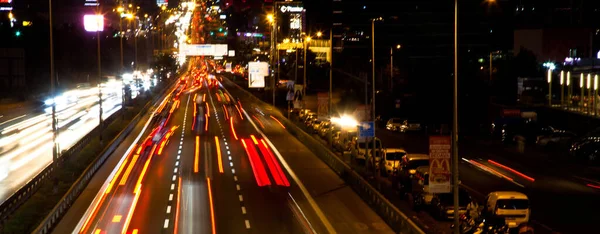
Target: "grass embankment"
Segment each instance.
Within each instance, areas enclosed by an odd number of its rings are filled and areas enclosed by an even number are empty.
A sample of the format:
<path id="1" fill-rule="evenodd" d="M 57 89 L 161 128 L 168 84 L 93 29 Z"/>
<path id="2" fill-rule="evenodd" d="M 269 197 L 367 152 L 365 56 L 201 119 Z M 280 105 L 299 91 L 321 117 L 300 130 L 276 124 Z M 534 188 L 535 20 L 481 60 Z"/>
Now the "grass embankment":
<path id="1" fill-rule="evenodd" d="M 60 165 L 55 171 L 55 179 L 51 179 L 44 181 L 40 188 L 22 205 L 16 210 L 6 222 L 3 229 L 0 233 L 12 234 L 31 233 L 44 219 L 54 207 L 68 191 L 75 181 L 82 175 L 85 170 L 101 153 L 105 149 L 100 144 L 98 137 L 94 137 L 78 154 L 73 154 Z M 119 132 L 125 129 L 132 119 L 141 111 L 143 107 L 150 99 L 149 97 L 142 100 L 137 99 L 133 101 L 135 106 L 127 110 L 124 119 L 120 116 L 116 116 L 115 120 L 106 127 L 103 132 L 103 137 L 105 146 L 118 136 Z"/>

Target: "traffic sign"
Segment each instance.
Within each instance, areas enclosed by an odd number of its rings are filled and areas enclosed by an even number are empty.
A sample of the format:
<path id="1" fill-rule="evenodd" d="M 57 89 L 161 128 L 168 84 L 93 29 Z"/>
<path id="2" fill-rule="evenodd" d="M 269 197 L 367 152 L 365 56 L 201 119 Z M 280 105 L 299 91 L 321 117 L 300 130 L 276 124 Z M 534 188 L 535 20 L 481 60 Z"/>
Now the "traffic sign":
<path id="1" fill-rule="evenodd" d="M 359 126 L 359 137 L 363 138 L 364 137 L 374 137 L 375 135 L 375 131 L 374 122 L 370 121 L 368 122 L 361 122 L 361 124 Z"/>

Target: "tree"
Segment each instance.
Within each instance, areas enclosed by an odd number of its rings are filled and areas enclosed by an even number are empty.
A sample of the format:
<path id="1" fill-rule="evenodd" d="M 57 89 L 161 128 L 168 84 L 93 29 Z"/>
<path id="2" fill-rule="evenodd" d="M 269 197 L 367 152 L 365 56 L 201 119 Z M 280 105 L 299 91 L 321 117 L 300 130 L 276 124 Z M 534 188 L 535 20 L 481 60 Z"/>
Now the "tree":
<path id="1" fill-rule="evenodd" d="M 525 48 L 521 46 L 519 54 L 515 57 L 514 61 L 515 75 L 519 77 L 534 77 L 540 75 L 540 68 L 536 56 L 532 51 Z"/>

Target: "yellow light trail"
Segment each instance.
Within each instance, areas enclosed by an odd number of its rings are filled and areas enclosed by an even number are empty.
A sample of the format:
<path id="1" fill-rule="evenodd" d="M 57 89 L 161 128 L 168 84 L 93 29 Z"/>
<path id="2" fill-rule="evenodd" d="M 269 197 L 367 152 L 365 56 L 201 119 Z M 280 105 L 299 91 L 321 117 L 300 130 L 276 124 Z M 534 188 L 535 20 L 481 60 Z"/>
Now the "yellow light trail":
<path id="1" fill-rule="evenodd" d="M 196 136 L 195 156 L 194 159 L 194 172 L 197 173 L 198 173 L 199 169 L 199 145 L 200 147 L 199 140 L 199 136 Z"/>
<path id="2" fill-rule="evenodd" d="M 219 171 L 221 174 L 224 173 L 222 159 L 220 144 L 217 136 L 215 136 L 215 141 L 217 152 L 218 159 L 218 163 Z"/>

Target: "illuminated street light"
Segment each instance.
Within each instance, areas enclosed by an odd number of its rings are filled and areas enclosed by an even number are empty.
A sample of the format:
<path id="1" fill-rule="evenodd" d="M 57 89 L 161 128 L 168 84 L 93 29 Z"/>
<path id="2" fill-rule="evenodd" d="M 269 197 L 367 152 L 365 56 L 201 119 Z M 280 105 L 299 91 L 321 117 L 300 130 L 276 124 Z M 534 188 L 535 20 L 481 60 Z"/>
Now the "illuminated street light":
<path id="1" fill-rule="evenodd" d="M 401 45 L 399 43 L 397 46 L 396 44 L 396 49 L 400 49 L 401 47 Z"/>
<path id="2" fill-rule="evenodd" d="M 120 13 L 124 11 L 124 8 L 120 6 L 121 7 L 119 7 L 115 10 Z"/>
<path id="3" fill-rule="evenodd" d="M 275 22 L 274 21 L 274 17 L 273 14 L 268 14 L 267 16 L 267 20 L 271 23 Z"/>
<path id="4" fill-rule="evenodd" d="M 306 41 L 309 42 L 311 41 L 311 37 L 306 37 Z"/>
<path id="5" fill-rule="evenodd" d="M 131 4 L 129 4 L 128 7 L 131 8 L 134 6 Z"/>
<path id="6" fill-rule="evenodd" d="M 164 5 L 162 6 L 161 7 L 161 8 L 163 11 L 166 10 L 166 6 Z"/>
<path id="7" fill-rule="evenodd" d="M 317 32 L 316 36 L 320 38 L 322 36 L 322 32 L 318 31 L 320 32 Z"/>

